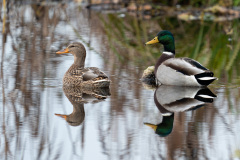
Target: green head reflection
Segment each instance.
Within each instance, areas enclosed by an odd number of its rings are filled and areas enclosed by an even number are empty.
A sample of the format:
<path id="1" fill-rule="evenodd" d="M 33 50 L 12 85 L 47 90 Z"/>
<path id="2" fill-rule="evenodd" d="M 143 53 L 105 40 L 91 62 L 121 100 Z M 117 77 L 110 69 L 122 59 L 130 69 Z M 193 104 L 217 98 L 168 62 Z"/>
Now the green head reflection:
<path id="1" fill-rule="evenodd" d="M 169 115 L 171 116 L 163 116 L 162 122 L 160 124 L 156 125 L 148 123 L 143 123 L 146 125 L 152 128 L 153 130 L 154 128 L 155 133 L 159 135 L 161 137 L 165 137 L 167 136 L 172 132 L 174 119 L 174 114 Z"/>

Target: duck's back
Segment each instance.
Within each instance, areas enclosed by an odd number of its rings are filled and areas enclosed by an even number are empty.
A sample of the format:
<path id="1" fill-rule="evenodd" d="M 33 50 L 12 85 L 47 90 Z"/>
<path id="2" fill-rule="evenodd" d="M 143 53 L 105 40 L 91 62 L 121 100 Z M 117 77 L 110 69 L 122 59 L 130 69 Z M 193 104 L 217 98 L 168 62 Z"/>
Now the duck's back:
<path id="1" fill-rule="evenodd" d="M 196 78 L 195 76 L 198 75 L 205 73 L 209 76 L 213 77 L 213 73 L 206 68 L 204 67 L 198 62 L 192 59 L 188 58 L 170 58 L 162 63 L 158 68 L 157 71 L 156 76 L 158 80 L 161 84 L 169 85 L 186 86 L 202 86 Z"/>
<path id="2" fill-rule="evenodd" d="M 63 85 L 74 86 L 79 86 L 87 88 L 100 87 L 107 87 L 110 85 L 110 81 L 105 73 L 99 70 L 98 68 L 94 67 L 83 68 L 73 64 L 68 70 L 65 74 L 63 80 Z"/>

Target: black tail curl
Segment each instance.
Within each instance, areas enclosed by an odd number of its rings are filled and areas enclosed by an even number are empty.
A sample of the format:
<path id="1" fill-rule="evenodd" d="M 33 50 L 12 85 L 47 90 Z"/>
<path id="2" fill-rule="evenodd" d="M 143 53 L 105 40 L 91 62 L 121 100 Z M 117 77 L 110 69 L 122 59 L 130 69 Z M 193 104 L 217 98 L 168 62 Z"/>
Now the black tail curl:
<path id="1" fill-rule="evenodd" d="M 213 72 L 205 72 L 203 73 L 202 73 L 195 75 L 195 77 L 199 84 L 206 86 L 213 82 L 216 78 L 213 77 L 214 76 Z M 204 78 L 205 77 L 212 77 L 214 78 L 212 79 L 206 80 L 202 80 L 199 78 Z"/>

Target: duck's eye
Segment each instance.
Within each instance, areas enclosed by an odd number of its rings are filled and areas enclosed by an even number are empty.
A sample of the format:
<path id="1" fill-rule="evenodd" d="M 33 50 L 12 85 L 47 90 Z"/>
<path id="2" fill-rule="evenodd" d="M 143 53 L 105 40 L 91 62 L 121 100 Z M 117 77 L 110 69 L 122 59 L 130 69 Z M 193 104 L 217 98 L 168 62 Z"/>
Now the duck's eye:
<path id="1" fill-rule="evenodd" d="M 67 48 L 70 48 L 75 47 L 72 45 Z"/>

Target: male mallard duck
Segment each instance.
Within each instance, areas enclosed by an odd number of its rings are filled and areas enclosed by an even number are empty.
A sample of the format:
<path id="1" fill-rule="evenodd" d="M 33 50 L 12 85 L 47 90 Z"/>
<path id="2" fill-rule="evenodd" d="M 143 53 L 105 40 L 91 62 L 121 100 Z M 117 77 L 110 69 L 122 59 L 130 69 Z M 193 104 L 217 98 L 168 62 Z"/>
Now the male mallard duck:
<path id="1" fill-rule="evenodd" d="M 96 67 L 92 67 L 84 68 L 86 55 L 86 51 L 84 46 L 80 43 L 79 42 L 75 42 L 70 44 L 67 48 L 61 51 L 55 52 L 58 54 L 69 53 L 73 54 L 74 58 L 74 62 L 70 68 L 67 71 L 64 76 L 63 81 L 63 85 L 74 86 L 80 86 L 86 88 L 106 87 L 110 86 L 110 81 L 105 73 L 104 73 L 97 68 Z"/>
<path id="2" fill-rule="evenodd" d="M 154 39 L 145 44 L 149 44 L 160 43 L 164 45 L 164 49 L 163 53 L 157 61 L 154 72 L 156 77 L 157 82 L 159 82 L 162 84 L 166 85 L 185 86 L 207 86 L 217 78 L 212 76 L 215 75 L 211 71 L 204 67 L 198 62 L 192 59 L 188 58 L 174 58 L 175 56 L 175 49 L 174 38 L 171 32 L 165 30 L 161 31 L 160 31 Z"/>

